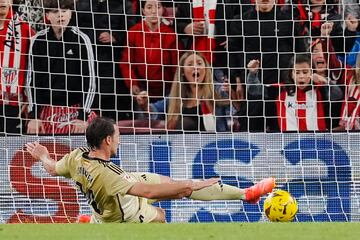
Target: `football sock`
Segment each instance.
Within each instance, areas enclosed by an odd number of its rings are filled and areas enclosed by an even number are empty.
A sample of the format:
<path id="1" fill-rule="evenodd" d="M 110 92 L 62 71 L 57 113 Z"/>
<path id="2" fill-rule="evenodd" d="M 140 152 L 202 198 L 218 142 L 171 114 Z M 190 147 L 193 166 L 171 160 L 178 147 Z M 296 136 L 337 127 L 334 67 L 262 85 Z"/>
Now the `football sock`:
<path id="1" fill-rule="evenodd" d="M 202 190 L 193 191 L 189 198 L 195 200 L 209 201 L 212 200 L 241 200 L 245 199 L 245 192 L 242 190 L 236 187 L 225 184 L 219 183 L 218 183 L 211 186 L 201 189 Z"/>

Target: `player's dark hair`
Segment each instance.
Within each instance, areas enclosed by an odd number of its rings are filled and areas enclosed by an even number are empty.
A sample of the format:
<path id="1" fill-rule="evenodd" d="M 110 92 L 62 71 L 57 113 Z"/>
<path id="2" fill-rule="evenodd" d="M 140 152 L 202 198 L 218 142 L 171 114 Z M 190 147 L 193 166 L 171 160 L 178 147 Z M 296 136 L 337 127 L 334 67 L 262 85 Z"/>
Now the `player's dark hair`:
<path id="1" fill-rule="evenodd" d="M 108 118 L 102 117 L 97 117 L 90 123 L 86 130 L 86 138 L 88 146 L 92 149 L 99 149 L 102 142 L 105 138 L 109 136 L 113 136 L 113 135 L 115 131 L 114 124 L 116 124 L 114 120 Z"/>

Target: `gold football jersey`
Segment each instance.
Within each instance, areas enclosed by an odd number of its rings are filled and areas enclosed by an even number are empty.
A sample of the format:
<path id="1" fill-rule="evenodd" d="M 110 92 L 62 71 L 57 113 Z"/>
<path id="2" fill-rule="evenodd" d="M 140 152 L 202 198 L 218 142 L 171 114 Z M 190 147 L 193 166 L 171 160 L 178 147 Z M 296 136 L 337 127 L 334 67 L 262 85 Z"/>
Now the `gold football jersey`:
<path id="1" fill-rule="evenodd" d="M 94 215 L 103 222 L 122 222 L 134 217 L 139 209 L 140 198 L 132 195 L 126 195 L 129 189 L 138 181 L 137 176 L 126 172 L 118 166 L 109 161 L 96 158 L 92 158 L 88 156 L 90 149 L 86 148 L 78 148 L 67 154 L 56 164 L 56 171 L 58 175 L 73 179 L 81 192 L 84 194 L 89 203 L 92 207 Z"/>

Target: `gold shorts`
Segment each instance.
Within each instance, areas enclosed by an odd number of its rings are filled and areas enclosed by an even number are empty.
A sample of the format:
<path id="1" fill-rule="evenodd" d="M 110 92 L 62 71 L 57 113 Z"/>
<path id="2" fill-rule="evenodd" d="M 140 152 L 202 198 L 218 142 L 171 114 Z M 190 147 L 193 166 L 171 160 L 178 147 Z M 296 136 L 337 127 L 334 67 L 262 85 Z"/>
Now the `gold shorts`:
<path id="1" fill-rule="evenodd" d="M 124 220 L 124 223 L 147 223 L 154 222 L 152 221 L 157 218 L 158 212 L 157 208 L 153 206 L 148 203 L 146 198 L 140 198 L 139 203 L 140 204 L 138 212 L 132 217 Z M 93 213 L 91 217 L 90 223 L 97 224 L 105 223 L 95 215 Z"/>
<path id="2" fill-rule="evenodd" d="M 140 198 L 140 208 L 138 212 L 131 218 L 126 220 L 126 222 L 133 223 L 149 223 L 153 221 L 157 216 L 158 215 L 158 211 L 156 207 L 153 206 L 148 203 L 148 199 L 144 198 Z"/>

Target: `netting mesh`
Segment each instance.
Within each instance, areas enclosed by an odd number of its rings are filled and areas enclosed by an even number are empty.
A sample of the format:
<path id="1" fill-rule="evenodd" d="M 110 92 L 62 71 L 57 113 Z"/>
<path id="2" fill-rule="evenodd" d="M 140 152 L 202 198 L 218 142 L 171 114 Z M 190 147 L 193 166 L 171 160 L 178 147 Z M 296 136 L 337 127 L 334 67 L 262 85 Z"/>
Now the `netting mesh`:
<path id="1" fill-rule="evenodd" d="M 243 188 L 248 187 L 265 177 L 274 176 L 278 177 L 278 187 L 291 192 L 298 202 L 299 210 L 296 221 L 360 221 L 358 212 L 359 204 L 359 165 L 358 161 L 359 145 L 354 143 L 360 140 L 358 134 L 286 134 L 238 133 L 231 135 L 227 134 L 187 135 L 123 135 L 119 153 L 111 160 L 129 172 L 155 172 L 178 179 L 190 178 L 199 179 L 221 176 L 222 182 Z M 75 136 L 70 139 L 62 137 L 41 137 L 9 137 L 6 141 L 2 140 L 2 149 L 3 163 L 1 169 L 0 199 L 1 205 L 0 210 L 2 222 L 75 222 L 79 215 L 92 213 L 83 195 L 75 190 L 74 183 L 64 178 L 54 178 L 47 174 L 40 163 L 31 159 L 30 155 L 24 151 L 23 146 L 26 142 L 38 140 L 49 148 L 50 153 L 58 159 L 71 149 L 85 145 L 84 138 Z M 165 201 L 158 204 L 167 210 L 167 221 L 173 222 L 246 221 L 266 221 L 262 212 L 263 197 L 259 204 L 250 204 L 239 201 L 217 201 L 205 202 L 189 200 Z"/>
<path id="2" fill-rule="evenodd" d="M 297 198 L 300 207 L 296 221 L 358 221 L 359 144 L 359 111 L 360 52 L 359 2 L 355 0 L 248 1 L 244 0 L 151 0 L 147 1 L 129 0 L 120 1 L 110 0 L 15 0 L 0 4 L 0 69 L 1 73 L 0 118 L 0 153 L 3 158 L 0 169 L 0 222 L 75 222 L 80 214 L 91 214 L 86 201 L 70 181 L 60 178 L 51 178 L 38 162 L 34 161 L 23 149 L 26 142 L 36 140 L 47 144 L 57 159 L 72 149 L 86 145 L 83 135 L 88 124 L 97 116 L 105 116 L 116 120 L 123 134 L 120 153 L 112 161 L 129 171 L 151 171 L 177 178 L 193 178 L 200 179 L 218 176 L 226 183 L 244 188 L 265 177 L 273 176 L 280 179 L 280 187 L 289 191 Z M 211 221 L 263 221 L 262 200 L 257 206 L 235 201 L 200 202 L 187 200 L 183 201 L 166 201 L 159 204 L 167 210 L 167 220 L 175 222 L 184 221 L 198 222 Z"/>

